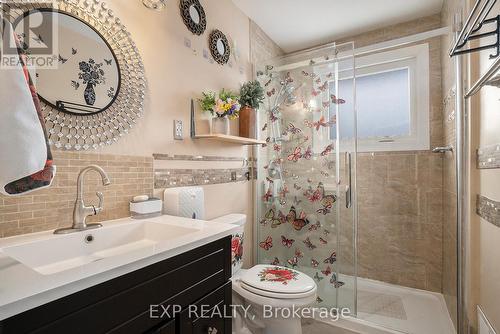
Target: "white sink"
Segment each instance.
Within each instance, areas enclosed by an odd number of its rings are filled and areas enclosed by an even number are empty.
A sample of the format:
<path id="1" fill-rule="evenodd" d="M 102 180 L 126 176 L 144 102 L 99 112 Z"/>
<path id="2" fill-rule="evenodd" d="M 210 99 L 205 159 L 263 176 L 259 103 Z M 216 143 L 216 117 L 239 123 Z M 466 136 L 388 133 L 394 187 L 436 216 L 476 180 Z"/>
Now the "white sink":
<path id="1" fill-rule="evenodd" d="M 50 275 L 102 261 L 113 267 L 131 262 L 138 259 L 154 255 L 159 244 L 164 245 L 170 241 L 184 237 L 199 231 L 199 229 L 149 221 L 134 221 L 129 223 L 106 226 L 98 229 L 64 235 L 55 235 L 49 238 L 21 244 L 1 249 L 4 254 L 29 267 L 39 273 L 45 275 Z M 112 259 L 114 263 L 109 263 L 108 259 Z M 92 241 L 88 241 L 89 237 Z"/>

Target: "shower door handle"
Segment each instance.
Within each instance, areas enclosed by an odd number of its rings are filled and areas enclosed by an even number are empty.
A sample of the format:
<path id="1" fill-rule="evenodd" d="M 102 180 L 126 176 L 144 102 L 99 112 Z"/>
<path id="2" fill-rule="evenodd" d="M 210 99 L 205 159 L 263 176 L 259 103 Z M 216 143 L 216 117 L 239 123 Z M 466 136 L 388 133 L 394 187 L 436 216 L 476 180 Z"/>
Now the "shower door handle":
<path id="1" fill-rule="evenodd" d="M 347 166 L 348 178 L 348 183 L 346 191 L 346 208 L 348 209 L 352 207 L 352 157 L 350 152 L 346 152 L 346 156 L 345 157 Z"/>

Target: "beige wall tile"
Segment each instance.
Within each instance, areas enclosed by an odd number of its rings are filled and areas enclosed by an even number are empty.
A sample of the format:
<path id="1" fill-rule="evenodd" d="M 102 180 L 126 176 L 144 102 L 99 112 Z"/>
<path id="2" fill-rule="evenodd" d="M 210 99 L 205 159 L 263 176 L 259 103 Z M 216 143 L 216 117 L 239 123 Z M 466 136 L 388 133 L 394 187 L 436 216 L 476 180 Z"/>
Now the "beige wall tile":
<path id="1" fill-rule="evenodd" d="M 13 197 L 0 196 L 3 203 L 0 207 L 0 237 L 6 237 L 54 229 L 71 225 L 73 205 L 76 194 L 76 182 L 79 170 L 90 164 L 96 164 L 102 166 L 109 174 L 112 184 L 103 188 L 99 175 L 93 173 L 87 174 L 85 182 L 84 193 L 87 204 L 92 205 L 97 205 L 96 191 L 102 191 L 105 197 L 104 206 L 104 211 L 96 217 L 90 217 L 88 221 L 98 221 L 122 218 L 129 216 L 129 202 L 133 196 L 140 194 L 153 195 L 153 175 L 152 158 L 147 157 L 106 155 L 100 154 L 55 151 L 54 155 L 58 168 L 56 176 L 51 187 L 25 196 Z M 111 165 L 120 166 L 121 172 L 114 171 Z M 143 166 L 140 172 L 136 170 L 139 164 Z M 63 165 L 59 165 L 59 161 L 63 161 Z"/>

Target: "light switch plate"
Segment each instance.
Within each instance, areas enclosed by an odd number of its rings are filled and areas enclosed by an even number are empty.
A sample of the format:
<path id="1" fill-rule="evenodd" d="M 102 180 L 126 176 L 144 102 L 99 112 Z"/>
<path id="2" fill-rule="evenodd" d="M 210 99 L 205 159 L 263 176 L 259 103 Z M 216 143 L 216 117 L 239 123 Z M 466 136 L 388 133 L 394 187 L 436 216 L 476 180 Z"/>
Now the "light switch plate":
<path id="1" fill-rule="evenodd" d="M 183 140 L 183 126 L 182 121 L 178 120 L 174 120 L 174 139 L 177 140 Z"/>

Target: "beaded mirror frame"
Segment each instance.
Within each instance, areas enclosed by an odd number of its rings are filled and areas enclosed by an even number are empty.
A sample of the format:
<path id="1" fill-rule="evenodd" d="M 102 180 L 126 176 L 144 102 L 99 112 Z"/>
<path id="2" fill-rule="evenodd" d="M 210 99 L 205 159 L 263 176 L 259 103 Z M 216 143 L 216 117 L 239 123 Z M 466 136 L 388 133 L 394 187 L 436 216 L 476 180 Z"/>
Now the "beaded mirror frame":
<path id="1" fill-rule="evenodd" d="M 29 2 L 21 0 L 13 0 L 1 4 L 0 11 L 2 17 L 13 23 L 27 12 L 39 9 L 53 9 L 79 19 L 99 33 L 112 49 L 116 57 L 121 75 L 120 89 L 113 103 L 102 112 L 90 115 L 72 114 L 66 112 L 46 103 L 41 99 L 42 110 L 47 131 L 49 143 L 58 149 L 81 151 L 95 149 L 115 143 L 133 127 L 144 112 L 144 103 L 147 85 L 144 67 L 139 51 L 130 34 L 120 20 L 107 5 L 104 1 L 96 0 L 58 0 L 42 2 Z"/>
<path id="2" fill-rule="evenodd" d="M 196 35 L 201 35 L 205 32 L 207 25 L 206 15 L 204 9 L 199 0 L 180 0 L 179 4 L 181 16 L 183 20 L 184 24 L 185 24 L 189 31 Z M 197 11 L 198 17 L 199 22 L 195 22 L 191 15 L 191 6 Z"/>
<path id="3" fill-rule="evenodd" d="M 215 61 L 221 65 L 227 64 L 230 58 L 231 50 L 228 40 L 224 33 L 217 29 L 215 29 L 210 33 L 209 40 L 209 48 L 212 56 Z M 219 41 L 223 44 L 224 50 L 223 54 L 219 52 L 218 47 L 218 43 Z"/>

